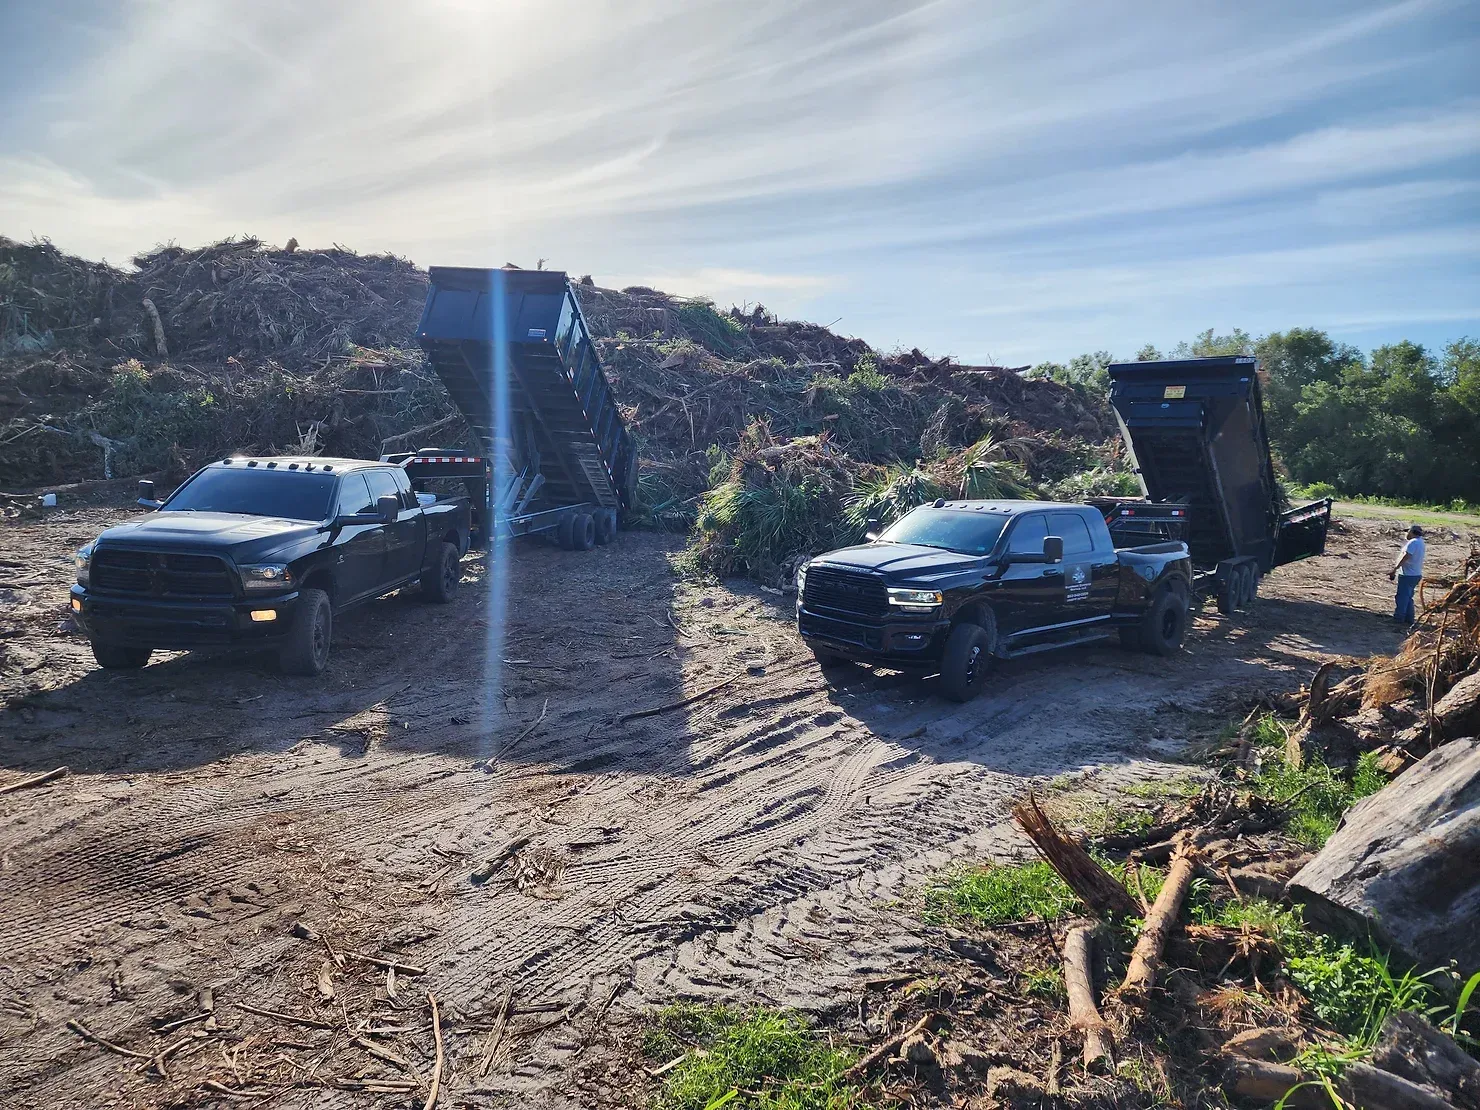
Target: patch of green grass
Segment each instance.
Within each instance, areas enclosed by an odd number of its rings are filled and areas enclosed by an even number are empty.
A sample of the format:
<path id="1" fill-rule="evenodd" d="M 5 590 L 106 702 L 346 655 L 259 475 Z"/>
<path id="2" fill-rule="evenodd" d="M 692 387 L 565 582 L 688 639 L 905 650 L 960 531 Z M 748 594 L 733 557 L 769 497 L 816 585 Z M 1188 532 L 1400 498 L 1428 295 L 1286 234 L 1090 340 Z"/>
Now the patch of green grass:
<path id="1" fill-rule="evenodd" d="M 1057 1002 L 1065 1000 L 1067 996 L 1062 972 L 1057 967 L 1043 967 L 1025 970 L 1022 975 L 1022 989 L 1027 995 Z"/>
<path id="2" fill-rule="evenodd" d="M 1281 737 L 1280 745 L 1267 750 L 1255 782 L 1255 789 L 1273 803 L 1289 806 L 1286 830 L 1293 838 L 1310 847 L 1320 849 L 1335 831 L 1342 817 L 1354 802 L 1376 792 L 1386 785 L 1388 778 L 1378 767 L 1374 753 L 1364 753 L 1357 762 L 1349 782 L 1340 773 L 1318 759 L 1312 758 L 1298 769 L 1289 767 L 1283 759 L 1283 741 Z"/>
<path id="3" fill-rule="evenodd" d="M 1125 787 L 1124 792 L 1135 797 L 1161 799 L 1188 798 L 1195 796 L 1202 790 L 1202 782 L 1190 776 L 1179 776 L 1174 778 L 1158 779 L 1151 779 L 1145 782 L 1132 784 Z"/>
<path id="4" fill-rule="evenodd" d="M 1214 903 L 1208 896 L 1208 886 L 1198 880 L 1189 896 L 1189 913 L 1195 922 L 1237 928 L 1247 925 L 1272 938 L 1283 952 L 1289 980 L 1305 995 L 1317 1017 L 1347 1038 L 1351 1050 L 1371 1048 L 1388 1013 L 1401 1009 L 1430 1015 L 1440 996 L 1430 981 L 1438 972 L 1421 975 L 1395 969 L 1387 954 L 1369 943 L 1364 949 L 1312 930 L 1305 923 L 1299 908 L 1286 908 L 1263 899 Z"/>
<path id="5" fill-rule="evenodd" d="M 925 897 L 927 916 L 941 917 L 958 916 L 989 926 L 1035 918 L 1052 921 L 1067 916 L 1079 906 L 1078 899 L 1047 863 L 1036 861 L 1028 864 L 1005 866 L 956 866 L 942 873 L 926 890 Z"/>
<path id="6" fill-rule="evenodd" d="M 661 1010 L 644 1037 L 643 1052 L 648 1059 L 664 1064 L 687 1051 L 685 1059 L 668 1073 L 655 1105 L 662 1110 L 798 1110 L 867 1110 L 861 1089 L 843 1082 L 842 1075 L 855 1056 L 832 1047 L 801 1016 L 786 1011 L 683 1004 Z"/>
<path id="7" fill-rule="evenodd" d="M 1045 861 L 1015 865 L 958 865 L 941 872 L 925 890 L 925 918 L 931 922 L 953 917 L 967 919 L 988 927 L 1036 918 L 1048 921 L 1060 920 L 1082 910 L 1081 904 L 1071 890 Z M 1155 868 L 1143 866 L 1139 870 L 1141 887 L 1149 901 L 1155 899 L 1166 874 Z M 1124 865 L 1099 861 L 1109 872 L 1124 883 L 1127 877 Z"/>

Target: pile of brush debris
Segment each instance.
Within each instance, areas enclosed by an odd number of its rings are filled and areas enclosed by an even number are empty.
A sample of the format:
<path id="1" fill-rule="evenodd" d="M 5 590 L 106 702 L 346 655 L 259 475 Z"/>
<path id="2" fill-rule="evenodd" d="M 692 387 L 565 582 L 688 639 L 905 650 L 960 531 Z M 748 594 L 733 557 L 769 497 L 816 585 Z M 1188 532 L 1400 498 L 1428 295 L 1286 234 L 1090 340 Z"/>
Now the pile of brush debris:
<path id="1" fill-rule="evenodd" d="M 1480 542 L 1474 541 L 1461 579 L 1446 583 L 1425 580 L 1425 606 L 1418 623 L 1394 656 L 1377 658 L 1361 666 L 1323 665 L 1304 697 L 1300 720 L 1288 737 L 1287 760 L 1297 765 L 1313 751 L 1330 765 L 1350 766 L 1362 752 L 1376 752 L 1379 767 L 1389 775 L 1397 774 L 1446 741 L 1480 734 Z M 1342 669 L 1354 672 L 1339 678 Z"/>
<path id="2" fill-rule="evenodd" d="M 0 485 L 13 488 L 142 475 L 179 476 L 221 453 L 282 451 L 369 456 L 400 447 L 462 443 L 468 431 L 412 341 L 426 293 L 426 272 L 395 256 L 269 246 L 254 238 L 227 240 L 192 251 L 171 245 L 136 257 L 129 271 L 68 256 L 46 242 L 25 244 L 0 238 Z M 814 491 L 806 537 L 832 541 L 847 497 L 892 478 L 880 468 L 926 469 L 941 488 L 959 487 L 974 445 L 1010 443 L 1023 488 L 1042 487 L 1099 465 L 1114 493 L 1126 482 L 1113 423 L 1101 402 L 1071 387 L 1023 377 L 1020 368 L 966 366 L 913 351 L 885 354 L 819 325 L 781 320 L 758 305 L 721 311 L 709 301 L 677 298 L 643 287 L 609 291 L 585 279 L 575 286 L 623 411 L 641 446 L 641 521 L 687 527 L 701 514 L 705 492 L 743 472 L 745 483 L 769 484 L 770 450 L 790 443 L 785 480 Z M 787 527 L 755 559 L 733 552 L 714 531 L 700 547 L 699 562 L 711 570 L 779 577 L 801 538 Z M 807 462 L 812 444 L 822 444 L 820 471 Z"/>

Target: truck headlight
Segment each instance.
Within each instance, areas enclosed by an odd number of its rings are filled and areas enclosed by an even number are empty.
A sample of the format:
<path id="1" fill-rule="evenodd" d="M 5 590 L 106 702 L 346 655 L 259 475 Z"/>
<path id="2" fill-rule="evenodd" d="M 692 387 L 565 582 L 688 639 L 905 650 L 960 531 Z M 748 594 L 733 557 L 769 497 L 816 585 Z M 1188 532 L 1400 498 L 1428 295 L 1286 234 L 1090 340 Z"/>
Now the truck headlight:
<path id="1" fill-rule="evenodd" d="M 805 587 L 808 563 L 803 561 L 797 568 L 795 579 L 795 583 L 798 595 L 800 597 Z"/>
<path id="2" fill-rule="evenodd" d="M 920 613 L 929 612 L 939 606 L 943 599 L 940 591 L 890 587 L 887 591 L 889 604 L 904 612 Z"/>
<path id="3" fill-rule="evenodd" d="M 262 592 L 283 590 L 290 586 L 292 582 L 288 566 L 281 564 L 240 565 L 239 569 L 244 590 L 251 592 Z"/>
<path id="4" fill-rule="evenodd" d="M 89 586 L 90 570 L 90 561 L 93 553 L 94 545 L 89 543 L 80 548 L 74 556 L 74 560 L 77 583 L 85 587 Z"/>

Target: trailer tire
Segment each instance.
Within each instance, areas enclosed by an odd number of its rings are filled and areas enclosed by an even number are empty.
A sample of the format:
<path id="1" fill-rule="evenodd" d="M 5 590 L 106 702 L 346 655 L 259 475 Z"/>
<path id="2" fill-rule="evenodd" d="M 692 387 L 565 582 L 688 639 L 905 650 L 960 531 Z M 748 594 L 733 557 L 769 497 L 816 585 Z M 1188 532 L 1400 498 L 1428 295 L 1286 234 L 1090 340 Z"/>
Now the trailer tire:
<path id="1" fill-rule="evenodd" d="M 573 550 L 573 530 L 576 518 L 576 514 L 568 514 L 559 521 L 554 530 L 554 538 L 559 547 L 566 550 Z"/>
<path id="2" fill-rule="evenodd" d="M 333 614 L 329 595 L 320 589 L 306 588 L 301 591 L 287 639 L 279 654 L 279 669 L 286 674 L 316 676 L 322 673 L 327 665 L 332 638 Z"/>
<path id="3" fill-rule="evenodd" d="M 1241 568 L 1242 583 L 1241 600 L 1241 607 L 1247 609 L 1251 606 L 1257 596 L 1258 584 L 1258 577 L 1256 565 L 1250 563 Z"/>
<path id="4" fill-rule="evenodd" d="M 431 602 L 444 603 L 452 600 L 461 577 L 460 557 L 456 545 L 444 541 L 439 547 L 433 566 L 423 573 L 420 580 L 422 596 Z"/>
<path id="5" fill-rule="evenodd" d="M 978 694 L 984 685 L 993 653 L 993 638 L 987 629 L 978 624 L 962 622 L 952 628 L 945 645 L 940 672 L 943 691 L 949 699 L 964 703 Z"/>
<path id="6" fill-rule="evenodd" d="M 571 546 L 574 550 L 585 551 L 589 550 L 595 545 L 596 529 L 594 518 L 591 514 L 582 513 L 576 516 L 573 521 Z"/>
<path id="7" fill-rule="evenodd" d="M 1217 582 L 1217 607 L 1219 614 L 1230 615 L 1238 609 L 1240 603 L 1239 572 L 1237 567 L 1226 567 Z"/>
<path id="8" fill-rule="evenodd" d="M 151 649 L 134 647 L 105 641 L 93 640 L 90 645 L 97 664 L 106 669 L 140 669 L 147 665 L 152 653 Z"/>
<path id="9" fill-rule="evenodd" d="M 1149 653 L 1164 656 L 1174 655 L 1180 650 L 1188 627 L 1189 607 L 1186 595 L 1169 586 L 1157 593 L 1147 611 L 1143 616 L 1138 632 L 1142 648 Z"/>
<path id="10" fill-rule="evenodd" d="M 606 545 L 612 542 L 618 532 L 618 525 L 617 514 L 615 510 L 607 509 L 600 512 L 595 518 L 596 524 L 595 542 L 599 545 Z"/>

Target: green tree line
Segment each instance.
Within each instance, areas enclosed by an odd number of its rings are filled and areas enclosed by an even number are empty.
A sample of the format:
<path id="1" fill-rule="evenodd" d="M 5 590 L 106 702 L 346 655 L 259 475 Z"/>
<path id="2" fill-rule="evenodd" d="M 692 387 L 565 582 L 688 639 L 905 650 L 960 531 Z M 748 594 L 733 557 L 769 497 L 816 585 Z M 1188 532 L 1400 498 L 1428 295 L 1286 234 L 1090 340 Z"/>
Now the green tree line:
<path id="1" fill-rule="evenodd" d="M 1136 353 L 1139 360 L 1237 354 L 1256 355 L 1261 367 L 1270 440 L 1288 478 L 1301 485 L 1327 484 L 1342 494 L 1384 497 L 1431 503 L 1480 503 L 1480 342 L 1465 337 L 1449 343 L 1439 355 L 1409 341 L 1381 346 L 1367 354 L 1314 328 L 1295 328 L 1256 338 L 1238 328 L 1226 336 L 1208 330 L 1164 355 L 1150 344 Z M 1109 351 L 1082 354 L 1067 363 L 1041 363 L 1028 374 L 1051 378 L 1103 397 L 1108 391 Z"/>

